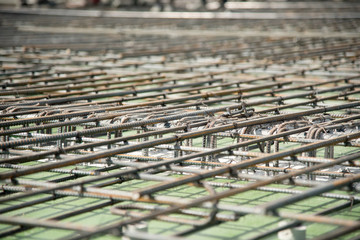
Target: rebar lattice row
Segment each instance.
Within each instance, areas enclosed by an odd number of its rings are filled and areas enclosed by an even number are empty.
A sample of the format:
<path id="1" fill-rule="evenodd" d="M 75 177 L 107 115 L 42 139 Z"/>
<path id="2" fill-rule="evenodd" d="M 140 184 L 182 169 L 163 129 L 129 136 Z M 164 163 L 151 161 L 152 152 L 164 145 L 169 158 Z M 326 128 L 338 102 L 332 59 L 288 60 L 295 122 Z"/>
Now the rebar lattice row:
<path id="1" fill-rule="evenodd" d="M 350 239 L 360 234 L 359 204 L 360 156 L 360 37 L 341 36 L 342 31 L 347 33 L 360 21 L 351 19 L 325 21 L 319 20 L 262 22 L 263 30 L 297 29 L 300 24 L 306 29 L 324 30 L 324 38 L 304 36 L 275 37 L 226 35 L 221 32 L 224 26 L 234 30 L 243 26 L 250 28 L 260 22 L 239 21 L 235 26 L 231 20 L 144 20 L 37 16 L 2 14 L 2 37 L 0 85 L 0 115 L 1 159 L 0 236 L 33 239 L 52 238 L 57 239 L 108 238 L 107 234 L 137 239 L 269 239 L 286 231 L 306 227 L 306 238 L 329 239 L 340 237 Z M 103 32 L 101 36 L 93 34 L 90 27 L 95 25 L 96 29 L 120 28 L 136 30 L 128 33 Z M 188 28 L 199 33 L 175 37 L 171 35 Z M 166 28 L 166 35 L 156 34 L 156 29 Z M 341 34 L 333 38 L 332 33 L 334 28 Z M 201 30 L 215 32 L 202 36 Z M 56 27 L 67 27 L 71 34 Z"/>

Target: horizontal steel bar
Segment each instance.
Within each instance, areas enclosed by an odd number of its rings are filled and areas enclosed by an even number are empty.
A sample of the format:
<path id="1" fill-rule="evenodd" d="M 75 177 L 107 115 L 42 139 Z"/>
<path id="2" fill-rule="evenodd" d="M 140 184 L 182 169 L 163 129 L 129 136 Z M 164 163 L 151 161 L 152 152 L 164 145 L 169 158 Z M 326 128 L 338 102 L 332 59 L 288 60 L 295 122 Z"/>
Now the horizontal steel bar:
<path id="1" fill-rule="evenodd" d="M 68 223 L 51 220 L 34 219 L 22 217 L 8 216 L 0 216 L 0 222 L 6 224 L 20 225 L 24 226 L 41 227 L 52 228 L 70 230 L 74 231 L 89 232 L 94 232 L 94 228 L 75 224 L 76 223 Z"/>

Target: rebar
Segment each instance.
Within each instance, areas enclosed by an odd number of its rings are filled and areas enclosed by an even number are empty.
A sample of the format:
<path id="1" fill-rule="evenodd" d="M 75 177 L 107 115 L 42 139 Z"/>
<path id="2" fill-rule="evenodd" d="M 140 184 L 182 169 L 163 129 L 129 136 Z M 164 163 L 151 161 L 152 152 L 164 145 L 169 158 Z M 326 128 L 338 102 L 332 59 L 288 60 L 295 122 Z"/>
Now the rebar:
<path id="1" fill-rule="evenodd" d="M 278 9 L 267 3 L 237 5 L 231 1 L 225 6 L 233 12 L 182 12 L 166 13 L 65 10 L 17 9 L 0 9 L 0 88 L 0 170 L 1 188 L 0 207 L 0 237 L 14 236 L 18 238 L 42 231 L 48 239 L 53 229 L 61 229 L 61 239 L 77 239 L 101 237 L 135 237 L 147 239 L 200 238 L 207 234 L 215 239 L 234 238 L 255 239 L 271 237 L 281 231 L 301 225 L 308 227 L 306 238 L 324 239 L 338 237 L 350 239 L 359 235 L 360 224 L 358 216 L 360 183 L 360 77 L 359 73 L 360 59 L 359 15 L 353 9 L 360 9 L 357 3 L 334 3 L 325 8 L 313 3 L 275 3 Z M 236 235 L 218 237 L 223 228 L 230 228 Z M 317 8 L 320 15 L 315 17 L 308 6 Z M 317 223 L 327 226 L 321 230 L 314 230 Z M 340 15 L 333 12 L 336 7 L 345 11 Z M 290 221 L 282 227 L 276 225 L 283 220 Z M 141 231 L 141 224 L 146 224 L 148 231 Z M 250 218 L 254 227 L 245 222 Z M 269 12 L 260 12 L 267 6 Z M 93 220 L 89 225 L 85 218 Z"/>

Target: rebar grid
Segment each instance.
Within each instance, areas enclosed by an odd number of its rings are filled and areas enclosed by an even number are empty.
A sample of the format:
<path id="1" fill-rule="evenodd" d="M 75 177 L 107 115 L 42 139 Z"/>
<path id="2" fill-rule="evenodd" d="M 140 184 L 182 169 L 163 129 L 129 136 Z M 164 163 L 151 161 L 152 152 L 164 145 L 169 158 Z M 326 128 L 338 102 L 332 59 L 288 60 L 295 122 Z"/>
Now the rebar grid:
<path id="1" fill-rule="evenodd" d="M 1 186 L 0 209 L 0 237 L 70 239 L 120 237 L 147 239 L 272 239 L 277 233 L 303 225 L 307 227 L 307 238 L 328 239 L 340 236 L 347 240 L 360 234 L 359 206 L 360 154 L 360 87 L 360 37 L 354 37 L 358 30 L 359 19 L 298 20 L 241 20 L 219 19 L 215 20 L 97 18 L 73 16 L 66 17 L 2 13 L 0 50 L 1 72 L 0 171 Z M 245 31 L 254 29 L 253 35 L 224 34 L 224 31 Z M 270 36 L 273 29 L 292 33 L 287 36 Z M 323 31 L 323 37 L 311 36 L 311 31 Z M 178 35 L 188 29 L 192 34 Z M 260 31 L 270 34 L 266 38 Z M 278 224 L 287 219 L 285 225 Z"/>

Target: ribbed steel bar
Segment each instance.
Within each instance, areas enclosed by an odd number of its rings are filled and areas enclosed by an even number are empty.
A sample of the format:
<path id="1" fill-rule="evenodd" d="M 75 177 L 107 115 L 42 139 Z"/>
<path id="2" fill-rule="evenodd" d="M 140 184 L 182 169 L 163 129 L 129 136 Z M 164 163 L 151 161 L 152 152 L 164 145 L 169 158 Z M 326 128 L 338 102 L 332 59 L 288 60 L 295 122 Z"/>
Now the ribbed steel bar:
<path id="1" fill-rule="evenodd" d="M 300 114 L 296 113 L 278 116 L 274 116 L 251 120 L 238 122 L 220 127 L 199 131 L 197 133 L 193 132 L 176 135 L 172 137 L 164 138 L 142 143 L 135 146 L 125 146 L 117 149 L 105 151 L 89 155 L 79 158 L 67 161 L 61 161 L 56 163 L 44 164 L 38 167 L 33 167 L 33 169 L 26 169 L 26 170 L 0 174 L 0 178 L 2 179 L 19 176 L 26 174 L 47 170 L 53 168 L 60 167 L 82 162 L 88 162 L 96 159 L 137 150 L 140 149 L 167 143 L 181 141 L 186 139 L 226 130 L 265 123 L 271 121 L 290 119 L 296 118 L 298 116 L 304 116 L 321 112 L 326 112 L 346 108 L 350 106 L 356 106 L 360 105 L 360 102 L 356 102 L 332 107 L 305 111 Z M 66 133 L 61 136 L 72 137 L 80 137 L 89 134 L 93 134 L 100 131 L 97 129 L 93 132 L 94 128 L 89 130 L 84 130 L 83 133 L 69 134 Z M 147 124 L 159 122 L 159 119 L 140 122 L 136 122 L 135 126 L 140 126 Z M 99 129 L 107 131 L 123 128 L 118 126 L 101 128 Z M 30 139 L 20 144 L 18 141 L 14 142 L 14 146 L 32 143 Z M 216 153 L 229 150 L 227 148 L 225 149 L 220 149 L 212 150 Z M 9 147 L 9 142 L 0 145 L 3 149 Z M 49 141 L 54 139 L 50 136 L 42 140 L 44 141 Z M 201 111 L 202 114 L 208 114 L 208 111 Z M 177 118 L 175 118 L 171 116 L 169 120 Z M 306 128 L 296 132 L 304 131 Z M 183 113 L 180 117 L 184 117 Z M 220 108 L 222 111 L 224 108 Z"/>
<path id="2" fill-rule="evenodd" d="M 281 109 L 293 107 L 306 104 L 315 104 L 322 101 L 342 97 L 346 97 L 350 95 L 359 93 L 360 90 L 354 91 L 345 91 L 341 93 L 325 97 L 316 97 L 317 94 L 324 93 L 329 91 L 342 90 L 347 88 L 352 89 L 357 85 L 347 85 L 330 89 L 306 92 L 307 93 L 293 95 L 289 96 L 281 96 L 273 100 L 260 101 L 252 102 L 244 102 L 249 106 L 261 105 L 264 102 L 278 101 L 276 100 L 282 101 L 290 99 L 297 98 L 305 96 L 314 97 L 314 100 L 310 100 L 305 102 L 301 102 L 296 104 L 284 105 L 278 107 L 277 109 Z M 90 118 L 80 120 L 63 122 L 48 124 L 42 124 L 41 126 L 37 126 L 25 128 L 11 130 L 7 130 L 0 132 L 0 135 L 6 135 L 21 132 L 38 130 L 42 130 L 47 128 L 60 127 L 62 126 L 79 124 L 89 122 L 96 122 L 100 120 L 107 119 L 111 119 L 123 114 L 113 114 L 111 115 L 106 115 L 103 117 L 96 117 L 89 119 Z M 261 95 L 268 92 L 261 92 L 254 94 L 246 94 L 242 95 L 242 99 L 252 96 Z M 284 89 L 274 90 L 269 94 L 274 94 L 275 92 L 288 91 L 288 89 Z M 205 104 L 212 100 L 202 102 Z M 223 97 L 219 102 L 224 100 Z M 190 106 L 193 104 L 187 104 Z"/>
<path id="3" fill-rule="evenodd" d="M 93 134 L 97 132 L 105 131 L 109 131 L 111 129 L 107 130 L 103 130 L 102 128 L 98 128 L 96 129 L 88 130 L 81 132 L 74 132 L 72 133 L 70 132 L 66 134 L 66 137 L 79 137 L 84 136 L 87 134 Z M 230 109 L 238 107 L 240 107 L 240 105 L 232 106 L 231 106 L 220 108 L 218 108 L 214 110 L 210 110 L 200 111 L 192 113 L 187 113 L 187 115 L 198 115 L 216 112 L 217 111 L 222 111 L 226 109 Z M 169 121 L 173 120 L 177 118 L 180 118 L 185 116 L 183 113 L 182 115 L 170 117 L 162 119 L 162 121 Z M 139 127 L 140 126 L 144 124 L 149 124 L 157 122 L 153 120 L 152 121 L 150 120 L 146 122 L 148 123 L 137 123 Z M 4 143 L 1 147 L 1 148 L 5 148 L 10 147 L 12 146 L 9 141 L 9 143 Z M 86 114 L 87 112 L 79 114 L 80 113 L 73 114 L 69 114 L 70 116 L 69 117 L 73 115 L 78 116 L 80 116 Z M 49 138 L 47 138 L 43 141 L 47 141 L 51 139 L 55 139 L 55 138 L 54 134 L 53 136 L 49 136 Z M 0 122 L 0 125 L 4 126 L 8 126 L 8 122 L 4 122 L 1 124 Z M 49 120 L 54 118 L 53 116 L 50 116 L 45 118 Z M 26 121 L 20 119 L 19 123 L 26 123 Z M 278 97 L 279 101 L 280 101 L 285 99 L 282 97 Z M 14 144 L 14 146 L 19 145 L 22 143 L 18 142 Z M 33 139 L 36 141 L 42 141 L 39 139 Z M 344 108 L 348 108 L 352 106 L 347 106 Z M 209 92 L 206 96 L 210 96 Z M 263 102 L 258 103 L 256 104 L 260 104 L 265 101 L 261 101 Z M 352 105 L 356 106 L 353 102 Z M 269 100 L 265 100 L 266 103 Z M 29 142 L 29 139 L 25 141 Z M 335 110 L 342 109 L 340 108 L 339 108 Z M 313 114 L 317 113 L 318 112 L 314 112 Z M 42 118 L 41 120 L 46 120 Z M 115 127 L 112 128 L 115 130 Z M 87 132 L 91 132 L 92 133 L 87 133 Z M 231 90 L 232 92 L 235 90 Z M 236 89 L 235 92 L 237 91 Z M 257 103 L 252 103 L 255 104 Z"/>
<path id="4" fill-rule="evenodd" d="M 196 175 L 192 176 L 184 177 L 180 180 L 178 179 L 175 181 L 161 183 L 155 186 L 136 192 L 134 196 L 136 199 L 144 195 L 151 194 L 157 191 L 161 191 L 170 187 L 174 187 L 188 182 L 200 181 L 199 180 L 219 174 L 234 171 L 241 168 L 248 167 L 252 166 L 256 164 L 263 163 L 281 158 L 283 157 L 295 155 L 295 154 L 308 151 L 312 148 L 317 148 L 326 146 L 334 144 L 338 142 L 342 142 L 347 141 L 354 138 L 359 138 L 360 133 L 356 133 L 348 135 L 335 139 L 325 140 L 316 143 L 310 144 L 290 150 L 272 154 L 264 157 L 255 158 L 248 161 L 248 164 L 246 161 L 229 166 L 224 167 L 213 170 L 209 170 L 207 174 Z M 333 162 L 320 164 L 315 166 L 331 166 L 337 163 L 335 161 Z M 193 157 L 197 157 L 202 155 L 203 153 L 198 154 L 192 154 Z M 215 150 L 209 150 L 208 153 L 209 154 Z M 300 171 L 295 171 L 296 174 Z M 314 170 L 318 169 L 314 167 Z M 227 149 L 225 147 L 224 151 Z"/>
<path id="5" fill-rule="evenodd" d="M 273 229 L 263 233 L 261 233 L 257 235 L 250 238 L 248 239 L 250 240 L 254 240 L 261 239 L 267 236 L 269 236 L 280 231 L 294 227 L 298 226 L 302 224 L 301 221 L 295 221 L 291 222 L 286 224 L 286 225 L 276 228 Z M 326 209 L 315 214 L 319 215 L 327 215 L 337 211 L 351 207 L 352 207 L 352 203 L 351 202 L 348 202 L 341 204 L 332 208 Z M 359 203 L 354 203 L 357 204 Z"/>
<path id="6" fill-rule="evenodd" d="M 261 86 L 257 86 L 246 88 L 238 88 L 234 89 L 211 92 L 207 92 L 202 94 L 196 94 L 192 96 L 176 98 L 177 99 L 170 99 L 158 100 L 132 105 L 127 105 L 116 107 L 114 107 L 98 110 L 74 112 L 43 117 L 34 118 L 0 122 L 0 127 L 10 126 L 14 125 L 30 123 L 34 123 L 41 122 L 49 120 L 61 119 L 87 115 L 95 113 L 99 113 L 107 111 L 113 111 L 130 108 L 145 106 L 149 106 L 164 105 L 172 103 L 199 99 L 225 95 L 230 94 L 257 90 L 267 88 L 265 87 L 280 86 L 290 84 L 290 82 L 286 83 L 273 83 Z M 110 96 L 122 96 L 137 93 L 135 90 L 125 92 L 123 91 L 115 93 L 108 94 L 104 94 L 103 97 Z M 92 96 L 85 96 L 85 99 L 90 98 L 99 98 L 100 93 Z M 74 99 L 78 100 L 82 97 L 74 97 Z M 71 101 L 71 99 L 67 99 L 64 101 Z"/>
<path id="7" fill-rule="evenodd" d="M 164 161 L 159 163 L 155 163 L 138 169 L 123 171 L 116 173 L 104 176 L 99 176 L 95 179 L 91 179 L 84 182 L 84 181 L 77 183 L 66 184 L 66 186 L 59 186 L 54 189 L 49 189 L 37 191 L 30 192 L 19 196 L 11 196 L 6 198 L 0 199 L 0 202 L 5 201 L 16 198 L 28 196 L 38 193 L 46 192 L 58 189 L 70 187 L 79 184 L 84 184 L 87 182 L 99 181 L 100 180 L 112 177 L 115 177 L 128 174 L 135 173 L 139 170 L 145 170 L 162 166 L 167 165 L 173 163 L 181 162 L 188 159 L 192 159 L 196 157 L 209 154 L 209 152 L 219 152 L 231 150 L 233 148 L 240 147 L 243 145 L 245 146 L 249 144 L 249 142 L 238 144 L 234 146 L 226 147 L 219 150 L 219 149 L 208 151 L 204 153 L 201 153 L 189 155 L 177 159 Z M 277 137 L 291 135 L 289 134 L 301 132 L 309 128 L 304 126 L 304 128 L 290 131 L 288 132 L 275 135 L 264 138 L 260 140 L 250 140 L 255 143 L 261 141 L 269 140 Z M 34 173 L 35 171 L 34 166 L 33 168 L 27 169 L 19 170 L 15 172 L 0 175 L 4 178 L 2 179 L 17 176 L 23 174 Z M 50 169 L 58 167 L 65 164 L 63 161 L 60 166 L 59 163 L 50 163 L 51 165 Z M 50 167 L 44 166 L 36 167 L 38 171 L 42 171 Z M 69 165 L 73 164 L 74 161 L 71 158 Z M 84 156 L 87 162 L 90 156 Z M 99 156 L 104 157 L 104 155 L 102 154 Z M 117 149 L 116 152 L 121 153 Z M 78 161 L 82 159 L 78 157 Z M 141 149 L 141 147 L 137 149 Z"/>
<path id="8" fill-rule="evenodd" d="M 356 182 L 360 180 L 360 174 L 357 174 L 352 176 L 348 176 L 343 179 L 337 180 L 327 184 L 325 184 L 322 186 L 312 188 L 312 189 L 302 193 L 291 196 L 287 198 L 279 199 L 275 202 L 270 202 L 258 207 L 263 209 L 264 212 L 268 212 L 275 211 L 279 208 L 284 207 L 289 204 L 311 197 L 316 196 L 322 193 L 330 191 L 352 183 Z"/>
<path id="9" fill-rule="evenodd" d="M 334 10 L 333 5 L 347 12 L 349 4 L 316 5 L 318 17 L 306 20 L 304 13 L 315 14 L 312 10 L 294 3 L 280 3 L 281 9 L 269 8 L 269 12 L 259 14 L 259 5 L 245 4 L 247 13 L 233 7 L 233 13 L 209 12 L 183 14 L 181 9 L 169 17 L 169 13 L 110 12 L 53 10 L 44 14 L 43 10 L 34 9 L 25 14 L 26 8 L 0 13 L 0 108 L 0 210 L 5 224 L 0 227 L 0 237 L 31 238 L 55 236 L 50 229 L 62 229 L 61 239 L 74 239 L 100 237 L 138 237 L 146 239 L 158 239 L 188 236 L 195 239 L 207 236 L 214 239 L 271 237 L 280 231 L 301 225 L 308 226 L 306 238 L 352 238 L 358 235 L 359 169 L 360 50 L 358 28 L 360 21 L 348 14 L 345 18 L 319 19 Z M 282 19 L 296 17 L 295 8 L 303 15 L 301 19 Z M 278 221 L 292 220 L 283 227 L 277 227 Z M 177 8 L 186 9 L 184 1 L 177 1 Z M 144 223 L 149 230 L 142 233 L 140 223 Z M 313 223 L 320 223 L 325 227 L 320 230 Z M 144 17 L 130 19 L 132 13 Z"/>
<path id="10" fill-rule="evenodd" d="M 64 213 L 50 219 L 51 220 L 60 220 L 68 218 L 72 216 L 76 216 L 76 215 L 88 212 L 105 207 L 118 203 L 114 200 L 110 200 L 103 203 L 87 206 L 79 210 L 75 210 L 69 213 Z M 13 235 L 13 234 L 28 230 L 32 228 L 32 226 L 28 226 L 20 225 L 22 226 L 17 226 L 11 229 L 0 233 L 0 237 L 4 237 Z M 46 201 L 46 199 L 43 199 L 43 201 Z M 34 225 L 34 227 L 37 227 L 37 225 Z"/>
<path id="11" fill-rule="evenodd" d="M 58 99 L 59 100 L 45 100 L 41 101 L 41 102 L 49 104 L 59 103 L 62 101 Z M 239 69 L 227 71 L 225 72 L 230 72 L 239 71 L 239 70 L 243 71 L 246 69 L 242 68 L 240 69 Z M 66 100 L 80 100 L 83 98 L 78 97 L 77 98 L 73 98 L 67 99 L 66 97 Z M 100 98 L 104 96 L 104 95 L 99 94 L 97 94 L 96 98 Z M 94 96 L 89 96 L 85 96 L 87 100 L 90 97 L 90 98 L 94 98 Z M 318 67 L 310 69 L 309 68 L 310 72 L 312 70 L 318 69 Z M 332 63 L 329 65 L 338 65 L 338 63 Z M 218 73 L 211 73 L 211 75 L 220 74 Z M 297 72 L 303 72 L 306 70 L 301 70 Z M 107 90 L 105 89 L 101 89 L 98 91 Z M 135 91 L 136 93 L 140 92 L 139 93 L 142 91 Z M 330 67 L 328 66 L 324 66 L 324 68 Z M 26 105 L 32 104 L 30 103 L 26 103 Z M 133 92 L 132 92 L 128 94 L 135 93 Z M 72 94 L 77 94 L 75 93 L 69 93 Z M 106 96 L 112 96 L 110 95 L 105 95 Z M 79 91 L 78 95 L 80 93 Z M 123 93 L 124 94 L 127 92 Z M 218 64 L 217 62 L 216 64 Z M 62 95 L 64 95 L 63 93 Z"/>
<path id="12" fill-rule="evenodd" d="M 0 216 L 0 221 L 1 223 L 18 225 L 27 226 L 32 226 L 43 227 L 52 228 L 63 229 L 67 230 L 80 231 L 92 232 L 95 230 L 94 229 L 90 227 L 80 226 L 75 225 L 77 224 L 70 223 L 66 223 L 55 221 L 49 220 L 43 221 L 45 220 L 36 219 L 36 221 L 33 220 L 35 219 L 29 219 L 22 217 L 20 217 Z"/>
<path id="13" fill-rule="evenodd" d="M 321 147 L 327 146 L 339 142 L 343 142 L 360 136 L 360 133 L 355 133 L 328 140 L 323 140 L 317 143 L 310 144 L 303 147 L 269 155 L 270 156 L 256 158 L 240 163 L 210 171 L 206 174 L 196 175 L 182 178 L 182 181 L 178 180 L 163 184 L 160 184 L 155 187 L 153 187 L 149 190 L 143 190 L 132 195 L 135 199 L 147 194 L 167 188 L 169 186 L 174 187 L 189 182 L 193 182 L 205 178 L 234 171 L 257 164 L 266 162 L 293 155 Z M 74 182 L 73 183 L 35 191 L 16 196 L 15 199 L 21 197 L 29 196 L 36 194 L 74 186 L 78 184 L 84 184 L 108 178 L 137 172 L 139 169 L 134 169 L 115 173 L 104 176 L 97 176 L 90 180 L 84 180 L 78 183 Z M 199 153 L 189 155 L 172 160 L 170 160 L 158 163 L 154 163 L 141 168 L 141 170 L 145 170 L 162 166 L 163 165 L 167 165 L 173 163 L 178 163 L 190 159 L 224 151 L 228 151 L 234 148 L 241 147 L 242 144 L 237 144 L 231 146 Z M 12 172 L 5 174 L 1 174 L 1 178 L 3 179 L 36 172 L 35 169 L 38 171 L 48 170 L 50 168 L 44 164 L 42 166 L 29 169 L 20 170 L 16 172 Z M 291 130 L 287 132 L 278 134 L 277 133 L 276 137 L 291 135 L 288 133 L 301 132 L 305 129 L 296 130 Z M 62 166 L 64 166 L 64 163 L 51 163 L 51 168 Z M 10 200 L 15 198 L 11 196 L 1 199 L 0 200 L 1 202 Z M 115 150 L 111 150 L 112 153 L 122 153 L 117 149 Z M 83 159 L 88 160 L 90 156 L 84 156 Z M 274 135 L 265 138 L 269 139 L 274 138 Z M 100 154 L 93 154 L 93 159 Z M 99 156 L 106 157 L 103 153 Z M 82 160 L 82 158 L 77 158 L 77 161 Z M 333 165 L 333 161 L 332 163 L 323 163 L 328 164 Z M 259 140 L 250 140 L 256 142 Z M 75 160 L 69 160 L 73 162 Z"/>
<path id="14" fill-rule="evenodd" d="M 270 183 L 281 181 L 295 176 L 301 174 L 311 171 L 329 166 L 330 166 L 334 163 L 325 163 L 298 171 L 295 173 L 290 173 L 275 177 L 270 180 L 261 181 L 250 184 L 249 183 L 246 187 L 228 190 L 208 196 L 197 198 L 197 199 L 185 204 L 181 204 L 177 206 L 170 207 L 166 209 L 153 212 L 142 217 L 135 218 L 127 220 L 120 221 L 119 223 L 104 227 L 98 230 L 98 233 L 105 232 L 115 228 L 141 221 L 154 218 L 155 217 L 176 212 L 181 209 L 196 206 L 200 204 L 205 202 L 210 201 L 224 197 L 229 196 L 243 192 L 247 190 L 266 185 Z M 326 223 L 337 224 L 348 227 L 355 228 L 359 228 L 360 224 L 359 222 L 349 221 L 335 220 L 318 216 L 301 214 L 287 213 L 282 212 L 276 214 L 281 217 L 295 219 L 303 221 L 310 221 Z M 339 159 L 335 162 L 343 162 L 359 158 L 360 153 L 356 153 Z M 259 210 L 256 210 L 252 213 L 263 214 L 268 213 L 263 211 Z M 245 162 L 250 162 L 253 164 L 254 160 L 248 160 L 243 163 L 242 165 L 246 164 Z M 85 237 L 89 234 L 84 234 L 79 236 L 81 238 Z M 233 208 L 236 212 L 237 207 L 234 206 Z M 296 151 L 291 151 L 294 155 Z M 74 239 L 79 239 L 79 237 L 75 237 Z M 357 137 L 360 136 L 358 132 Z"/>
<path id="15" fill-rule="evenodd" d="M 335 238 L 340 237 L 352 232 L 359 230 L 360 227 L 358 226 L 351 226 L 347 227 L 340 227 L 336 229 L 335 230 L 328 233 L 322 235 L 318 237 L 312 238 L 315 240 L 322 240 Z M 355 236 L 355 237 L 351 239 L 358 239 L 359 237 L 360 236 Z"/>

